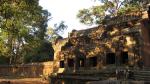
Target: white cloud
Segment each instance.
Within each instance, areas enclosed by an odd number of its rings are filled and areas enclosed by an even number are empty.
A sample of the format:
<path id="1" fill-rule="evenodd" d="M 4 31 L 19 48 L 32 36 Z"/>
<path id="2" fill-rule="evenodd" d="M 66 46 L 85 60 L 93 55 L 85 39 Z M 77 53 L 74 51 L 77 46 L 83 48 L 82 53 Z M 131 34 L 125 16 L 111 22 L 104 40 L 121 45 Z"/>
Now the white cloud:
<path id="1" fill-rule="evenodd" d="M 87 26 L 80 23 L 79 22 L 77 18 L 76 19 L 76 15 L 80 9 L 87 8 L 91 7 L 91 6 L 99 4 L 99 2 L 94 2 L 94 0 L 40 0 L 39 3 L 43 8 L 48 10 L 52 15 L 53 19 L 48 23 L 49 25 L 49 26 L 53 27 L 54 24 L 60 22 L 61 20 L 65 21 L 68 26 L 67 32 L 66 30 L 63 36 L 66 37 L 68 33 L 69 32 L 73 29 L 79 30 L 82 29 L 87 28 Z"/>

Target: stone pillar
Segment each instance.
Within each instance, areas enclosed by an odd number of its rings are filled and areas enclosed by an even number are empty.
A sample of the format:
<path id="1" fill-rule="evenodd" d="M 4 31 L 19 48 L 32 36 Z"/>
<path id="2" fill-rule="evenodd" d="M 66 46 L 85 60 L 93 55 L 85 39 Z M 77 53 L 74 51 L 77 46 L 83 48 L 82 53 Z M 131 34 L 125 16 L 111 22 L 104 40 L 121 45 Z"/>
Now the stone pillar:
<path id="1" fill-rule="evenodd" d="M 87 57 L 85 61 L 85 68 L 88 69 L 90 67 L 89 62 L 89 58 Z"/>
<path id="2" fill-rule="evenodd" d="M 98 64 L 97 67 L 98 70 L 102 68 L 103 66 L 103 59 L 102 58 L 103 54 L 100 54 L 96 57 L 98 58 L 97 61 Z"/>
<path id="3" fill-rule="evenodd" d="M 84 56 L 84 67 L 86 70 L 87 66 L 87 61 L 86 63 L 87 59 L 86 61 L 86 56 Z"/>
<path id="4" fill-rule="evenodd" d="M 74 58 L 74 72 L 76 72 L 79 68 L 79 60 L 77 56 Z"/>
<path id="5" fill-rule="evenodd" d="M 150 42 L 148 40 L 150 37 L 148 34 L 149 34 L 147 30 L 149 30 L 145 28 L 141 29 L 144 30 L 141 32 L 144 32 L 143 36 L 142 36 L 144 40 L 144 44 L 142 48 L 143 53 L 142 56 L 143 54 L 144 66 L 146 67 L 150 67 L 150 53 L 149 48 L 150 50 Z"/>
<path id="6" fill-rule="evenodd" d="M 107 52 L 104 52 L 102 58 L 103 62 L 102 62 L 105 67 L 107 65 L 106 60 L 107 56 L 106 58 L 107 55 Z"/>
<path id="7" fill-rule="evenodd" d="M 68 59 L 66 58 L 64 58 L 64 67 L 67 71 L 68 67 Z"/>
<path id="8" fill-rule="evenodd" d="M 121 64 L 121 51 L 119 50 L 115 52 L 117 53 L 115 54 L 116 56 L 116 61 L 115 59 L 116 62 L 116 66 L 120 66 Z"/>
<path id="9" fill-rule="evenodd" d="M 149 52 L 150 48 L 150 20 L 148 18 L 144 18 L 141 22 L 142 27 L 141 28 L 142 37 L 143 41 L 142 51 L 143 53 L 142 54 L 144 63 L 144 67 L 150 67 L 150 50 Z"/>

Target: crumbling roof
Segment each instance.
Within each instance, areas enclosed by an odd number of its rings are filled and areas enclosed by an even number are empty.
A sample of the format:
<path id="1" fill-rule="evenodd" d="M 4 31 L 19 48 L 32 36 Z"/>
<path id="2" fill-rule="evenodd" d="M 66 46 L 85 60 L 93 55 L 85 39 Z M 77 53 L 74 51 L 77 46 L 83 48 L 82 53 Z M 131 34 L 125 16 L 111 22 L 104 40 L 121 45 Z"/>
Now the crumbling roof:
<path id="1" fill-rule="evenodd" d="M 99 35 L 103 32 L 104 28 L 104 26 L 98 26 L 96 27 L 90 28 L 83 30 L 74 31 L 70 34 L 70 38 L 84 37 L 90 37 L 91 38 L 96 35 L 99 34 Z M 95 35 L 94 35 L 94 34 L 95 34 Z"/>
<path id="2" fill-rule="evenodd" d="M 114 26 L 112 25 L 117 25 L 118 27 L 118 25 L 122 27 L 123 26 L 127 26 L 131 25 L 127 22 L 137 21 L 141 19 L 142 19 L 142 13 L 140 12 L 136 12 L 138 13 L 131 13 L 126 15 L 113 17 L 109 19 L 104 20 L 104 24 L 96 27 L 90 28 L 84 30 L 80 30 L 76 31 L 77 30 L 72 31 L 71 35 L 70 33 L 70 38 L 73 38 L 87 36 L 93 38 L 91 37 L 95 37 L 101 35 L 102 32 L 103 34 L 105 28 L 106 29 L 110 29 L 110 27 Z"/>

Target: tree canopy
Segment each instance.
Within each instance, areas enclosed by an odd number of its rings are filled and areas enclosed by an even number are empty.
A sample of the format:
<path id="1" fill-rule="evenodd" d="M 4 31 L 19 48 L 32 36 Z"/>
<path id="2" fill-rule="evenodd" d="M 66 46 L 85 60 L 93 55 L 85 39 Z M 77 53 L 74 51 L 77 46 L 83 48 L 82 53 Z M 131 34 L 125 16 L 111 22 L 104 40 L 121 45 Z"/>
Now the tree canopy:
<path id="1" fill-rule="evenodd" d="M 120 15 L 128 14 L 128 13 L 140 11 L 145 9 L 146 8 L 146 4 L 150 1 L 148 0 L 99 0 L 101 4 L 101 5 L 90 7 L 92 8 L 87 9 L 83 9 L 79 10 L 79 13 L 77 14 L 77 18 L 79 18 L 81 23 L 83 23 L 89 25 L 97 24 L 101 24 L 102 22 L 105 18 L 114 17 Z"/>
<path id="2" fill-rule="evenodd" d="M 66 22 L 62 21 L 59 23 L 54 24 L 54 28 L 48 27 L 47 32 L 47 39 L 48 39 L 52 42 L 56 40 L 58 38 L 64 38 L 60 35 L 64 32 L 64 30 L 68 28 L 68 26 L 64 23 Z"/>
<path id="3" fill-rule="evenodd" d="M 41 6 L 39 6 L 39 0 L 0 0 L 0 42 L 0 58 L 6 59 L 8 64 L 17 63 L 23 63 L 27 61 L 31 61 L 30 62 L 34 61 L 34 59 L 38 59 L 39 61 L 43 61 L 37 56 L 48 56 L 44 58 L 48 58 L 51 54 L 49 53 L 45 55 L 41 53 L 41 51 L 49 49 L 53 51 L 51 47 L 47 47 L 51 45 L 50 43 L 48 46 L 48 41 L 45 40 L 46 31 L 47 25 L 48 20 L 49 20 L 51 15 L 47 10 L 43 10 Z M 25 58 L 30 58 L 32 59 L 27 59 Z"/>

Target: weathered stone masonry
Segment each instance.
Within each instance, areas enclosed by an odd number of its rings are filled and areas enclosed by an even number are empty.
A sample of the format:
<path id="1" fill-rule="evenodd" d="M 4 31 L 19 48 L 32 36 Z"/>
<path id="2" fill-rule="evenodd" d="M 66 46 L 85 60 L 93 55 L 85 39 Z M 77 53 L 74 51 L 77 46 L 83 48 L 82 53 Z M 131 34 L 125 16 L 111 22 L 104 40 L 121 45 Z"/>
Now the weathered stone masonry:
<path id="1" fill-rule="evenodd" d="M 75 30 L 71 32 L 67 40 L 65 39 L 60 40 L 54 45 L 60 48 L 58 49 L 54 49 L 55 51 L 55 55 L 56 59 L 54 59 L 60 62 L 57 62 L 58 71 L 61 71 L 58 69 L 63 69 L 63 67 L 66 72 L 72 71 L 74 72 L 78 70 L 88 70 L 92 69 L 99 70 L 103 68 L 108 65 L 123 66 L 138 66 L 138 62 L 142 60 L 142 51 L 141 51 L 143 43 L 142 41 L 141 30 L 141 25 L 140 20 L 141 22 L 142 17 L 141 13 L 132 13 L 134 14 L 123 16 L 119 16 L 119 18 L 123 18 L 124 21 L 119 21 L 122 23 L 113 23 L 114 18 L 110 19 L 113 21 L 105 21 L 108 22 L 106 25 L 101 25 L 97 27 L 84 30 L 75 31 L 77 30 Z M 126 17 L 127 19 L 124 18 Z"/>
<path id="2" fill-rule="evenodd" d="M 80 30 L 78 31 L 74 30 L 72 31 L 67 39 L 58 39 L 54 44 L 55 56 L 54 63 L 55 67 L 57 67 L 54 71 L 53 75 L 51 77 L 54 83 L 54 81 L 56 81 L 61 84 L 61 83 L 70 84 L 85 84 L 86 82 L 93 81 L 107 80 L 110 78 L 115 78 L 116 76 L 116 71 L 121 70 L 130 70 L 135 73 L 134 74 L 134 79 L 137 80 L 143 80 L 145 81 L 150 79 L 149 70 L 150 64 L 149 43 L 150 45 L 149 37 L 150 39 L 149 30 L 150 26 L 149 25 L 149 21 L 147 12 L 136 12 L 138 13 L 134 13 L 123 16 L 119 16 L 109 19 L 105 20 L 105 24 L 101 25 L 97 27 L 91 28 L 84 30 Z M 121 21 L 117 22 L 118 18 L 123 21 Z M 145 68 L 141 69 L 140 68 L 144 67 Z"/>

